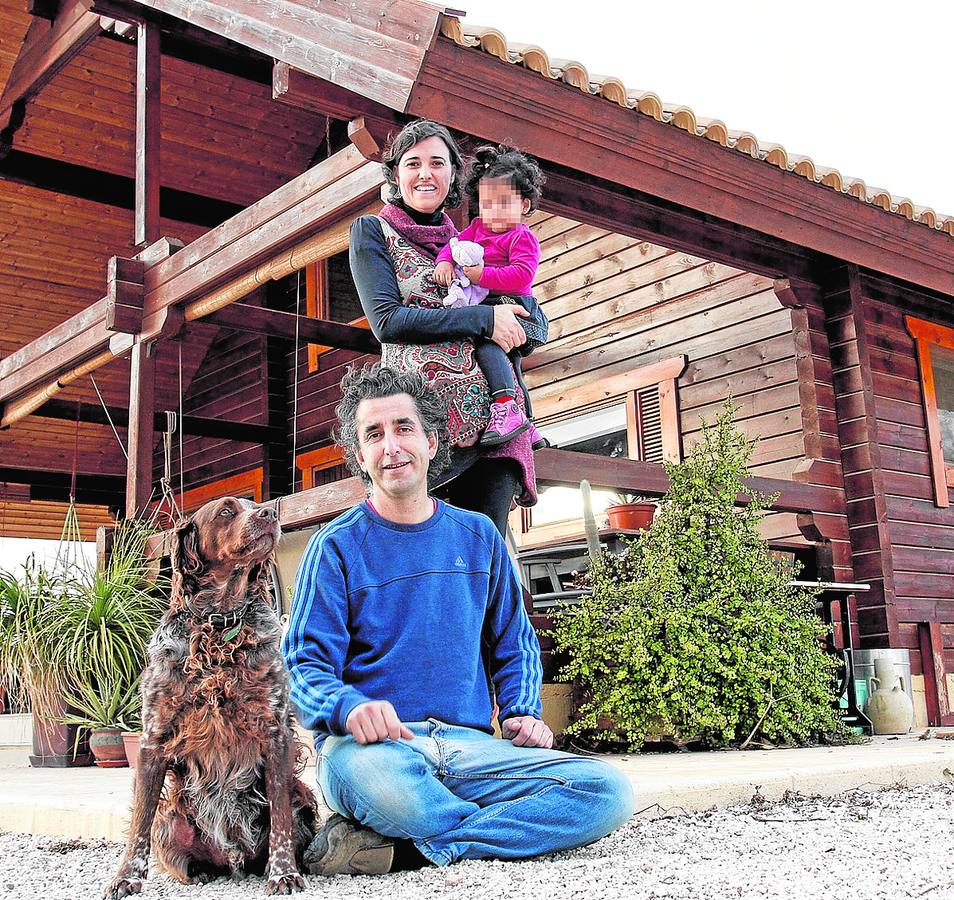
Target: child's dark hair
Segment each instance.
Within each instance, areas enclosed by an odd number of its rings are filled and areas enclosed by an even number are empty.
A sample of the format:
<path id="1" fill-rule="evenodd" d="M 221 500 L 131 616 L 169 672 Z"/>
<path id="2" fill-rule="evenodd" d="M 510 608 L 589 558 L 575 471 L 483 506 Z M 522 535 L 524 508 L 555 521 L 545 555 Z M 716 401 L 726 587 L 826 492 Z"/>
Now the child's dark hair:
<path id="1" fill-rule="evenodd" d="M 477 149 L 468 171 L 468 178 L 465 190 L 472 203 L 478 202 L 478 185 L 483 178 L 508 179 L 522 198 L 530 201 L 530 212 L 535 209 L 540 198 L 545 177 L 538 164 L 533 158 L 514 148 L 501 145 L 497 147 L 486 145 Z"/>

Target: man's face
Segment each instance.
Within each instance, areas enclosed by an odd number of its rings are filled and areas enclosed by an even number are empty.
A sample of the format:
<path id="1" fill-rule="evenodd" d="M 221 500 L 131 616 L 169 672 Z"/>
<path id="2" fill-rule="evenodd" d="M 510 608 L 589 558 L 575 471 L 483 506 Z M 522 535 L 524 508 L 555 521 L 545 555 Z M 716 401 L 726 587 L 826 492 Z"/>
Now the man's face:
<path id="1" fill-rule="evenodd" d="M 425 434 L 415 402 L 410 395 L 402 393 L 390 397 L 362 400 L 357 407 L 356 416 L 358 441 L 356 449 L 356 457 L 361 468 L 370 478 L 376 490 L 396 499 L 426 495 L 428 466 L 437 449 L 437 437 L 435 433 Z"/>

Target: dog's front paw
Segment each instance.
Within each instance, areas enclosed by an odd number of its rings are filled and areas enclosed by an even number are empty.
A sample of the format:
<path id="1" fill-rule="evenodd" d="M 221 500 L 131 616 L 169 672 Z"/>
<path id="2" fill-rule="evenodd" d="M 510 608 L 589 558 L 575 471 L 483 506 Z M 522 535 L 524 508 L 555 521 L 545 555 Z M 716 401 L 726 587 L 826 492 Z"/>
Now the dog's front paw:
<path id="1" fill-rule="evenodd" d="M 296 872 L 288 872 L 283 874 L 274 874 L 269 877 L 265 886 L 265 895 L 288 895 L 305 889 L 305 882 L 303 876 Z"/>
<path id="2" fill-rule="evenodd" d="M 119 900 L 130 895 L 141 893 L 143 886 L 143 882 L 141 878 L 130 875 L 118 876 L 104 889 L 103 896 L 106 900 Z"/>

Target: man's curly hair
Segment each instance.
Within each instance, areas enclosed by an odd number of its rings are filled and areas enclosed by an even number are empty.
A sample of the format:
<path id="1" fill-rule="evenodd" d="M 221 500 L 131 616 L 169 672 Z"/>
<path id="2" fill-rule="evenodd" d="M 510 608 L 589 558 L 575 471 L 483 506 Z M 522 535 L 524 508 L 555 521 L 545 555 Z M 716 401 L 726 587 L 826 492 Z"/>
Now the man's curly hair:
<path id="1" fill-rule="evenodd" d="M 335 410 L 339 422 L 333 437 L 345 453 L 345 460 L 350 470 L 370 486 L 371 480 L 357 462 L 356 449 L 358 444 L 357 409 L 362 400 L 384 398 L 401 394 L 408 394 L 415 404 L 424 432 L 437 434 L 437 451 L 428 468 L 429 478 L 438 475 L 446 469 L 450 461 L 450 446 L 448 430 L 448 408 L 443 398 L 431 390 L 418 372 L 394 369 L 374 364 L 360 368 L 350 367 L 341 381 L 342 398 Z"/>

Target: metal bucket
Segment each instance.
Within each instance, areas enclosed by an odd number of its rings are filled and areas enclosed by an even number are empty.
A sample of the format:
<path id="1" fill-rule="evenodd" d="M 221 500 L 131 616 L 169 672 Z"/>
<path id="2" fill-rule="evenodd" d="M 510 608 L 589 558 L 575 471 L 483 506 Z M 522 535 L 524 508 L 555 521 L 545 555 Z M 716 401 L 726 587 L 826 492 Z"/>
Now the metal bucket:
<path id="1" fill-rule="evenodd" d="M 904 689 L 913 704 L 913 692 L 911 680 L 910 650 L 906 649 L 885 649 L 857 649 L 852 651 L 853 672 L 856 689 L 856 694 L 859 707 L 863 708 L 869 695 L 869 679 L 875 677 L 874 663 L 875 659 L 886 658 L 893 660 L 896 676 L 902 677 Z"/>

